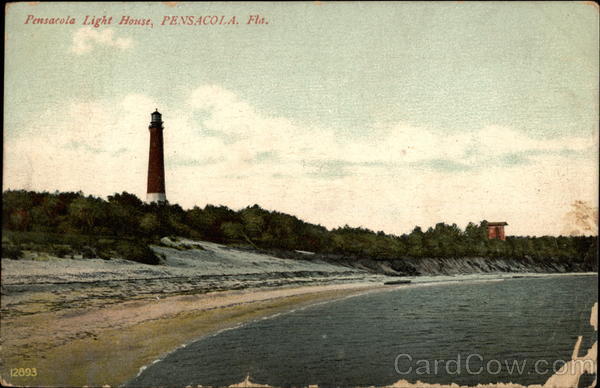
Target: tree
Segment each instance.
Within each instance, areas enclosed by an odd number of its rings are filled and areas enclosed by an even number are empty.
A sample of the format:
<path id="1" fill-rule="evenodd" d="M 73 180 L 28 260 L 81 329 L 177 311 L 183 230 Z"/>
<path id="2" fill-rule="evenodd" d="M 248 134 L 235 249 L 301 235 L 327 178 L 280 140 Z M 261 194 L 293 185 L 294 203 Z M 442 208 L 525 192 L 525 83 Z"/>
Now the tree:
<path id="1" fill-rule="evenodd" d="M 75 199 L 69 206 L 68 214 L 70 222 L 84 233 L 91 233 L 95 226 L 99 226 L 106 211 L 105 202 L 97 198 L 95 198 L 91 197 L 83 197 Z"/>
<path id="2" fill-rule="evenodd" d="M 125 192 L 120 193 L 122 194 L 116 193 L 113 195 L 108 196 L 108 202 L 112 204 L 118 204 L 124 207 L 132 210 L 141 211 L 142 207 L 143 207 L 143 203 L 136 195 Z"/>
<path id="3" fill-rule="evenodd" d="M 408 236 L 407 241 L 407 252 L 409 256 L 416 257 L 422 257 L 424 253 L 423 240 L 424 235 L 421 228 L 417 225 L 413 230 Z"/>
<path id="4" fill-rule="evenodd" d="M 258 248 L 299 249 L 317 252 L 343 254 L 355 257 L 392 260 L 405 256 L 416 257 L 501 257 L 530 258 L 537 260 L 552 258 L 584 263 L 591 269 L 596 258 L 597 236 L 576 236 L 508 237 L 506 241 L 487 238 L 487 220 L 477 224 L 470 222 L 463 231 L 455 224 L 438 223 L 424 232 L 418 225 L 411 232 L 400 237 L 359 227 L 342 226 L 332 230 L 305 222 L 292 215 L 263 209 L 256 204 L 236 212 L 225 206 L 206 205 L 203 209 L 198 206 L 186 211 L 176 204 L 160 203 L 145 204 L 134 195 L 124 192 L 109 196 L 107 200 L 91 196 L 84 196 L 81 192 L 53 193 L 18 190 L 3 192 L 3 229 L 22 232 L 39 231 L 46 243 L 56 231 L 59 239 L 65 236 L 92 245 L 93 235 L 83 239 L 72 235 L 91 234 L 111 235 L 146 244 L 146 237 L 155 238 L 172 234 L 223 243 L 244 242 Z M 135 255 L 143 258 L 147 252 L 135 249 Z"/>
<path id="5" fill-rule="evenodd" d="M 266 221 L 269 217 L 269 213 L 261 208 L 255 204 L 254 206 L 243 209 L 240 213 L 240 217 L 243 224 L 243 228 L 247 236 L 251 239 L 255 241 L 262 240 L 264 231 L 266 226 Z"/>
<path id="6" fill-rule="evenodd" d="M 158 219 L 156 215 L 151 213 L 146 213 L 140 220 L 139 225 L 141 229 L 146 235 L 151 236 L 158 235 L 160 229 L 160 225 Z"/>

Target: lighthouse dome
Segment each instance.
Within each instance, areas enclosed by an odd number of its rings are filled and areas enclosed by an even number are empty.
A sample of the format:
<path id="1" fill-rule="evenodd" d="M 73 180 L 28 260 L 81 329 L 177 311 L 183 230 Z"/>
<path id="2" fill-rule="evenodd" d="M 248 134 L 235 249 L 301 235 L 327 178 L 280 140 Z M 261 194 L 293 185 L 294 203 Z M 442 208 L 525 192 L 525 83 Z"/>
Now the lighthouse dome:
<path id="1" fill-rule="evenodd" d="M 159 113 L 157 109 L 151 115 L 151 121 L 154 122 L 161 122 L 161 113 Z"/>

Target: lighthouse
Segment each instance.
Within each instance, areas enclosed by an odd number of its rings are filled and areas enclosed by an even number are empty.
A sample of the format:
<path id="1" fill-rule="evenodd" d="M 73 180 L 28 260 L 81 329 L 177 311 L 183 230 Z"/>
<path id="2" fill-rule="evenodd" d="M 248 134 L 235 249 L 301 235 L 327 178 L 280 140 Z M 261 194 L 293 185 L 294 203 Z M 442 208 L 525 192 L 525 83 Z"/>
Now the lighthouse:
<path id="1" fill-rule="evenodd" d="M 162 115 L 156 110 L 151 115 L 151 121 L 149 126 L 150 136 L 150 144 L 148 169 L 147 192 L 146 202 L 150 203 L 155 202 L 166 202 L 164 167 L 163 134 Z"/>

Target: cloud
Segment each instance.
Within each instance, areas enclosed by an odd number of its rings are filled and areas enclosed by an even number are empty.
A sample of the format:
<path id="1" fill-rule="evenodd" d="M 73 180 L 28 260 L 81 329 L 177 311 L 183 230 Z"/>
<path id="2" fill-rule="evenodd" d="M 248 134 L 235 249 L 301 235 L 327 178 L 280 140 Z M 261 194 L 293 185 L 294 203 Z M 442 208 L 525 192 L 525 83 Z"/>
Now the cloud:
<path id="1" fill-rule="evenodd" d="M 71 51 L 79 55 L 85 54 L 91 52 L 95 47 L 99 46 L 114 47 L 123 50 L 129 48 L 134 44 L 132 38 L 115 37 L 115 33 L 113 29 L 108 28 L 104 29 L 93 29 L 90 27 L 84 27 L 74 31 L 72 42 Z"/>
<path id="2" fill-rule="evenodd" d="M 346 224 L 399 233 L 410 231 L 415 224 L 425 227 L 441 221 L 463 224 L 484 219 L 509 221 L 509 234 L 528 234 L 561 233 L 564 215 L 575 200 L 589 201 L 590 206 L 597 206 L 595 191 L 598 186 L 597 135 L 590 137 L 535 138 L 508 127 L 487 126 L 473 132 L 447 133 L 441 130 L 400 123 L 386 126 L 374 125 L 364 136 L 348 137 L 332 128 L 316 128 L 261 112 L 232 91 L 216 85 L 205 85 L 191 91 L 186 101 L 170 107 L 149 96 L 134 94 L 103 100 L 66 102 L 60 116 L 50 109 L 17 133 L 12 127 L 7 129 L 5 141 L 5 171 L 4 188 L 22 188 L 40 190 L 78 190 L 104 196 L 124 190 L 145 198 L 149 115 L 157 106 L 163 114 L 165 143 L 166 182 L 168 199 L 185 207 L 210 203 L 238 208 L 257 203 L 265 207 L 294 214 L 303 219 L 330 227 Z"/>
<path id="3" fill-rule="evenodd" d="M 289 162 L 303 167 L 306 173 L 329 179 L 349 175 L 365 166 L 393 169 L 400 167 L 412 167 L 449 172 L 455 172 L 500 167 L 513 167 L 537 162 L 545 156 L 561 155 L 571 158 L 581 155 L 590 155 L 597 146 L 597 138 L 576 137 L 572 136 L 550 139 L 532 137 L 512 128 L 496 126 L 486 126 L 477 131 L 453 133 L 399 123 L 372 131 L 370 135 L 349 138 L 330 128 L 312 128 L 298 125 L 284 118 L 267 116 L 259 112 L 232 92 L 216 85 L 205 85 L 194 90 L 188 102 L 191 110 L 201 112 L 194 124 L 203 130 L 204 135 L 221 139 L 232 153 L 242 157 L 238 162 L 246 167 L 259 161 L 259 155 L 269 153 L 280 155 L 279 163 Z"/>
<path id="4" fill-rule="evenodd" d="M 139 95 L 130 95 L 117 101 L 107 100 L 73 102 L 64 104 L 64 112 L 59 115 L 51 109 L 41 113 L 37 121 L 22 132 L 10 133 L 5 139 L 6 160 L 5 170 L 10 176 L 10 182 L 16 186 L 38 190 L 50 189 L 82 191 L 104 195 L 112 192 L 125 190 L 133 191 L 143 184 L 145 171 L 147 164 L 146 154 L 148 145 L 147 125 L 149 114 L 155 107 L 155 103 L 149 98 Z M 139 106 L 137 112 L 130 108 L 135 105 Z"/>

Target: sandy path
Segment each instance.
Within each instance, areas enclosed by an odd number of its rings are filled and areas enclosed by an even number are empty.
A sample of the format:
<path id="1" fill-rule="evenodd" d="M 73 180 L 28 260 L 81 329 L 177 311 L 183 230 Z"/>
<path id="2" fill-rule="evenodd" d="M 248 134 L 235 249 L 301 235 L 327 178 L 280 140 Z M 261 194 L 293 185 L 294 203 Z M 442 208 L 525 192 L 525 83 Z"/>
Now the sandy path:
<path id="1" fill-rule="evenodd" d="M 118 385 L 135 376 L 141 367 L 183 344 L 205 335 L 261 317 L 290 309 L 294 307 L 385 288 L 371 283 L 350 284 L 342 284 L 216 292 L 206 294 L 174 296 L 163 298 L 157 295 L 140 300 L 130 301 L 102 307 L 79 308 L 11 317 L 2 317 L 1 335 L 2 341 L 2 382 L 17 385 L 49 386 Z M 36 368 L 37 377 L 10 377 L 10 368 Z"/>

